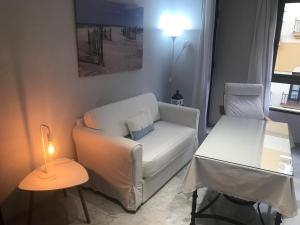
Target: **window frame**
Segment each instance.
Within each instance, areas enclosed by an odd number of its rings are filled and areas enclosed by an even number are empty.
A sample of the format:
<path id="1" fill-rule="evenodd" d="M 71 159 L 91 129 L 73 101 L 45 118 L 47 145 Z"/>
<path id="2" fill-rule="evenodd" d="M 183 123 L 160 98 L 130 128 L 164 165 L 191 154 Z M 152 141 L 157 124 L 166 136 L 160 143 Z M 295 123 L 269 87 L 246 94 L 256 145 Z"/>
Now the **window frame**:
<path id="1" fill-rule="evenodd" d="M 291 75 L 291 76 L 284 74 L 279 73 L 275 73 L 275 67 L 277 56 L 280 39 L 282 26 L 284 12 L 285 4 L 288 3 L 300 3 L 300 0 L 278 0 L 278 9 L 277 14 L 276 29 L 274 43 L 273 65 L 272 70 L 272 82 L 279 83 L 284 83 L 292 85 L 300 85 L 300 75 Z"/>

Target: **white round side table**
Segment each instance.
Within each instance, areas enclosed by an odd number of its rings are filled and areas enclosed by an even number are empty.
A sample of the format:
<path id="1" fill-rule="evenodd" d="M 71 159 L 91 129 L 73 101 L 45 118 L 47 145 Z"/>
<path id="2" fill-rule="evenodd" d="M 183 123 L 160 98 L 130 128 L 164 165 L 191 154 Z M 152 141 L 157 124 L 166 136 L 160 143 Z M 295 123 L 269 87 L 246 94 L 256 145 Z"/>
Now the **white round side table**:
<path id="1" fill-rule="evenodd" d="M 44 165 L 34 170 L 25 177 L 21 182 L 18 187 L 22 190 L 29 191 L 30 193 L 29 207 L 28 218 L 28 225 L 32 224 L 31 223 L 33 210 L 34 192 L 43 191 L 63 190 L 66 197 L 66 188 L 76 187 L 78 191 L 87 222 L 90 223 L 90 219 L 84 198 L 81 190 L 80 185 L 88 181 L 89 177 L 87 172 L 83 166 L 73 160 L 65 158 L 60 158 L 50 162 L 47 166 L 53 175 L 47 178 L 42 178 L 43 171 Z"/>

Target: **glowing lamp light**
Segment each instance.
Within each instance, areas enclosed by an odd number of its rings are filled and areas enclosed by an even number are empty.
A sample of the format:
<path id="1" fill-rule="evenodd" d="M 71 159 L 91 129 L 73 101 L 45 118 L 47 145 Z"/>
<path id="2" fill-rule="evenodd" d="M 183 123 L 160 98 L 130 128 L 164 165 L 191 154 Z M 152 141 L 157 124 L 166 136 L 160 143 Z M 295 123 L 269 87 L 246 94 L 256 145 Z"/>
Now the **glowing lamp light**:
<path id="1" fill-rule="evenodd" d="M 53 155 L 55 150 L 54 145 L 50 142 L 49 141 L 48 148 L 48 153 L 51 155 Z"/>
<path id="2" fill-rule="evenodd" d="M 48 160 L 48 155 L 50 156 L 54 154 L 55 150 L 54 146 L 52 142 L 52 136 L 51 131 L 49 126 L 44 124 L 41 124 L 40 126 L 40 130 L 42 142 L 44 159 L 44 168 L 43 173 L 39 174 L 39 177 L 43 179 L 46 179 L 52 177 L 55 173 L 52 171 L 50 171 L 48 165 L 47 166 Z M 47 132 L 47 152 L 46 149 L 46 145 L 44 136 L 44 132 L 45 128 Z"/>
<path id="3" fill-rule="evenodd" d="M 170 37 L 175 38 L 181 35 L 184 30 L 190 29 L 191 25 L 189 19 L 185 16 L 181 14 L 177 13 L 164 13 L 161 17 L 160 19 L 159 26 L 164 32 L 164 34 Z"/>

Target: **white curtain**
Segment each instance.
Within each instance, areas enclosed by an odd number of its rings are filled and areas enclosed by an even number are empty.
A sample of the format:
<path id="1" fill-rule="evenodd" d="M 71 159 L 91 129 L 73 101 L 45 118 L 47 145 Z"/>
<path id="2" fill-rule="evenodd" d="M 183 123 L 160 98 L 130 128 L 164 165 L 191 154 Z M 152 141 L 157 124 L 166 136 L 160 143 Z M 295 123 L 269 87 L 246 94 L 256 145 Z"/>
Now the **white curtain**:
<path id="1" fill-rule="evenodd" d="M 210 86 L 211 76 L 212 57 L 213 47 L 214 24 L 215 18 L 215 14 L 216 0 L 202 0 L 201 17 L 201 24 L 200 37 L 198 45 L 198 54 L 196 58 L 197 59 L 194 77 L 194 82 L 192 98 L 192 106 L 200 109 L 200 113 L 199 136 L 198 134 L 200 143 L 205 137 L 207 132 L 206 131 L 208 104 Z"/>
<path id="2" fill-rule="evenodd" d="M 267 116 L 269 112 L 270 94 L 270 90 L 272 74 L 273 50 L 275 36 L 277 15 L 277 10 L 278 0 L 257 0 L 256 18 L 252 43 L 248 73 L 248 83 L 259 83 L 263 84 L 264 88 L 264 111 Z"/>

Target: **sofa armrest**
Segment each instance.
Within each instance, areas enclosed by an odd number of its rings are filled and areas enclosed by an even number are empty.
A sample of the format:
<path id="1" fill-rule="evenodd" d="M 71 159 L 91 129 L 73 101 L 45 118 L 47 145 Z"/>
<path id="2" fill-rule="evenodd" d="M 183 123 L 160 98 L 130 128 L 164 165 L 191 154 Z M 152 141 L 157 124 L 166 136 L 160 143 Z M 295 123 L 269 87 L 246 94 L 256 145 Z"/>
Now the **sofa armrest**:
<path id="1" fill-rule="evenodd" d="M 76 125 L 73 130 L 73 138 L 75 143 L 78 159 L 83 165 L 92 170 L 110 183 L 121 186 L 140 185 L 142 181 L 142 145 L 132 140 L 122 137 L 113 137 L 105 135 L 103 132 L 93 129 L 78 125 Z"/>
<path id="2" fill-rule="evenodd" d="M 172 122 L 190 127 L 195 129 L 198 130 L 198 126 L 199 120 L 200 110 L 198 109 L 170 104 L 161 102 L 159 102 L 159 109 L 161 120 Z"/>

